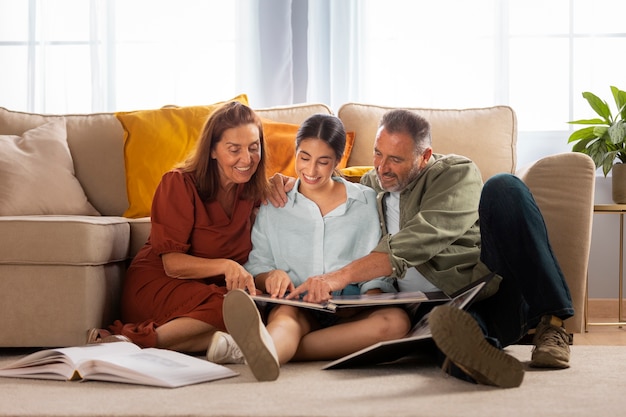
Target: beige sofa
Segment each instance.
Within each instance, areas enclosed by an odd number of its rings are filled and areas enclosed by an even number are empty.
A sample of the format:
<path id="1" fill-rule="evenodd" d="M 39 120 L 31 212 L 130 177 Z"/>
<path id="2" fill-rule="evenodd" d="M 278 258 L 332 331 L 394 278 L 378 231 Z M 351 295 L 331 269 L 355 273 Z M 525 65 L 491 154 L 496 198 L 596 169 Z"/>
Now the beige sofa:
<path id="1" fill-rule="evenodd" d="M 0 347 L 21 347 L 66 346 L 83 344 L 87 328 L 105 326 L 117 318 L 119 294 L 127 264 L 148 237 L 150 229 L 149 218 L 130 219 L 122 216 L 129 205 L 126 189 L 123 128 L 113 113 L 81 115 L 46 115 L 17 112 L 0 108 L 0 135 L 20 135 L 49 121 L 63 117 L 67 128 L 67 140 L 76 177 L 88 200 L 101 215 L 58 213 L 51 215 L 0 215 Z M 582 332 L 586 276 L 590 241 L 595 169 L 589 157 L 576 153 L 565 153 L 544 158 L 518 172 L 522 179 L 530 186 L 545 217 L 553 247 L 566 276 L 573 296 L 577 315 L 566 323 L 571 332 Z M 497 172 L 516 173 L 516 118 L 512 109 L 503 105 L 491 108 L 455 110 L 413 109 L 430 120 L 433 127 L 433 146 L 436 152 L 463 154 L 477 163 L 485 180 Z M 336 110 L 336 114 L 344 123 L 347 131 L 355 132 L 355 141 L 347 166 L 366 166 L 371 164 L 372 148 L 378 120 L 388 107 L 349 103 Z M 328 106 L 321 104 L 303 104 L 257 110 L 263 118 L 297 124 L 313 113 L 334 113 Z M 0 176 L 0 190 L 5 180 Z"/>

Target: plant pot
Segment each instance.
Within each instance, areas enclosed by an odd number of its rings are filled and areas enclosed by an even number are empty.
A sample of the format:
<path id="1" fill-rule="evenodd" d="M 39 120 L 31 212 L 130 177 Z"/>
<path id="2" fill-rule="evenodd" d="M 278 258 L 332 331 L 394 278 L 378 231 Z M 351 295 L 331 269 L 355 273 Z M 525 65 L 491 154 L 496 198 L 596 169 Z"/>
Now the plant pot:
<path id="1" fill-rule="evenodd" d="M 612 197 L 613 201 L 617 204 L 626 204 L 626 164 L 622 163 L 618 163 L 613 165 L 612 170 Z"/>

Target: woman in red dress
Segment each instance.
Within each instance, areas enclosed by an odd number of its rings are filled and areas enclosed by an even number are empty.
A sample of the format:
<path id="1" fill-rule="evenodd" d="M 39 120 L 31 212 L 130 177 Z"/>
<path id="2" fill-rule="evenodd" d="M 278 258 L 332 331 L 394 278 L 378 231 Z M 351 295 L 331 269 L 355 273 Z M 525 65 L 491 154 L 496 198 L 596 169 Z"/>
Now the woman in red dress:
<path id="1" fill-rule="evenodd" d="M 230 102 L 214 112 L 207 121 L 194 151 L 190 157 L 176 169 L 164 174 L 153 198 L 151 214 L 151 233 L 147 242 L 134 258 L 126 274 L 121 301 L 121 321 L 117 320 L 110 328 L 112 336 L 106 330 L 92 329 L 88 335 L 88 343 L 126 338 L 143 347 L 155 347 L 188 352 L 206 351 L 216 331 L 226 331 L 221 310 L 224 296 L 230 289 L 247 289 L 251 294 L 256 291 L 253 278 L 242 266 L 247 260 L 251 247 L 251 231 L 255 210 L 267 193 L 264 157 L 264 141 L 261 121 L 252 109 L 238 102 Z"/>

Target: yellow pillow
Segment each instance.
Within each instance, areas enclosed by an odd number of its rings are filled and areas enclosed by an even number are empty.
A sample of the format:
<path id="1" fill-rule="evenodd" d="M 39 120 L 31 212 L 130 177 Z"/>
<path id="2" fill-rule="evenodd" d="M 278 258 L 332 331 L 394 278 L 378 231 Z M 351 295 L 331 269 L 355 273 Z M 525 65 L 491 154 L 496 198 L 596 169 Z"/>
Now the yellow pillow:
<path id="1" fill-rule="evenodd" d="M 135 218 L 150 216 L 151 206 L 154 193 L 164 173 L 173 168 L 174 165 L 184 160 L 195 144 L 207 118 L 213 112 L 226 102 L 220 102 L 204 106 L 170 107 L 158 109 L 115 113 L 124 128 L 124 153 L 126 173 L 126 181 L 129 206 L 123 216 Z M 228 101 L 235 100 L 248 105 L 247 95 L 242 94 Z"/>
<path id="2" fill-rule="evenodd" d="M 353 166 L 341 169 L 340 170 L 341 174 L 349 181 L 358 183 L 363 175 L 375 167 L 371 166 Z"/>
<path id="3" fill-rule="evenodd" d="M 262 118 L 266 153 L 266 174 L 269 177 L 278 172 L 286 176 L 296 177 L 295 166 L 295 139 L 299 125 L 273 121 L 268 119 Z M 355 136 L 354 132 L 346 132 L 346 143 L 343 156 L 338 166 L 339 169 L 345 168 L 354 144 Z"/>

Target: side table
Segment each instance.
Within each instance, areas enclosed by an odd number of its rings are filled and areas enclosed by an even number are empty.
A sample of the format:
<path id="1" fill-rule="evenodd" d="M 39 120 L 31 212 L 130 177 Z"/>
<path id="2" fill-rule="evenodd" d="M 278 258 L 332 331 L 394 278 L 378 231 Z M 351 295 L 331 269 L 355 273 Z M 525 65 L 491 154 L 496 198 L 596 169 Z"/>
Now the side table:
<path id="1" fill-rule="evenodd" d="M 619 246 L 619 268 L 618 275 L 619 279 L 618 300 L 618 313 L 617 322 L 600 322 L 588 323 L 588 312 L 586 307 L 585 312 L 585 328 L 588 326 L 617 326 L 621 327 L 626 324 L 622 316 L 623 288 L 623 258 L 624 236 L 624 215 L 626 212 L 626 204 L 598 204 L 594 206 L 594 213 L 619 214 L 620 221 Z M 585 299 L 586 305 L 588 300 L 588 290 Z"/>

